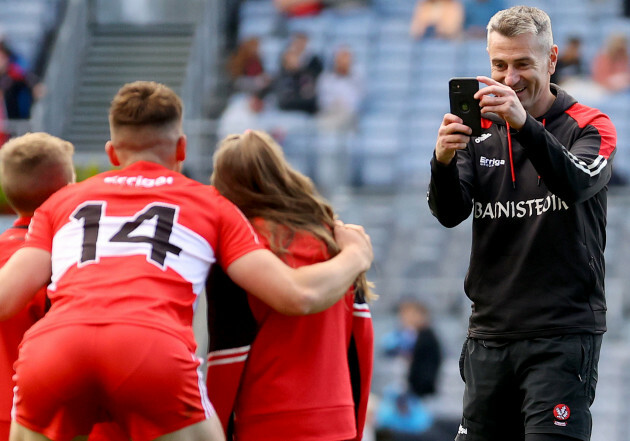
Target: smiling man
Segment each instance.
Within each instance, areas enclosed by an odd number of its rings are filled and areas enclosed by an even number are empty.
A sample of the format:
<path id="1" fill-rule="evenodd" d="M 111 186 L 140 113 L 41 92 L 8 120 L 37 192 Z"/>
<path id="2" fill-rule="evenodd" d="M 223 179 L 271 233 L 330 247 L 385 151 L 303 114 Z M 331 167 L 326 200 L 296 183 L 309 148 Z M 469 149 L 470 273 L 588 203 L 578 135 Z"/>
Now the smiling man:
<path id="1" fill-rule="evenodd" d="M 462 353 L 460 368 L 465 384 L 462 420 L 456 441 L 589 441 L 591 432 L 590 406 L 594 400 L 601 340 L 605 329 L 604 259 L 607 189 L 616 143 L 616 131 L 608 117 L 598 110 L 582 105 L 549 80 L 557 62 L 558 48 L 554 44 L 549 16 L 537 8 L 519 6 L 498 12 L 488 24 L 488 50 L 493 78 L 476 77 L 484 85 L 477 93 L 483 115 L 481 137 L 471 138 L 471 131 L 458 116 L 446 113 L 438 132 L 428 197 L 431 211 L 443 225 L 453 228 L 473 213 L 473 236 L 470 263 L 464 289 L 472 304 L 468 335 Z"/>

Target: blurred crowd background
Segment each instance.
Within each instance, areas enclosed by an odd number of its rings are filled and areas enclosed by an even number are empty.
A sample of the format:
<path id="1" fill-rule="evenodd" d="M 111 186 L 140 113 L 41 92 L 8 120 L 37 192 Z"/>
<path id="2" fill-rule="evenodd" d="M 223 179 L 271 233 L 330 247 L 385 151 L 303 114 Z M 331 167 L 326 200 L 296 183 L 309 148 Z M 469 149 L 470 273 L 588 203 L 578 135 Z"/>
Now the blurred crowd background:
<path id="1" fill-rule="evenodd" d="M 542 8 L 550 15 L 560 58 L 554 80 L 582 102 L 605 111 L 616 125 L 619 143 L 610 190 L 607 251 L 607 284 L 609 331 L 603 344 L 598 393 L 594 406 L 594 441 L 628 441 L 629 437 L 630 399 L 630 273 L 624 266 L 630 259 L 630 150 L 625 147 L 630 133 L 630 1 L 615 0 L 0 0 L 0 135 L 3 139 L 30 131 L 46 131 L 74 142 L 79 179 L 109 167 L 103 149 L 108 133 L 107 111 L 111 97 L 123 83 L 140 79 L 164 82 L 185 99 L 185 130 L 190 140 L 186 174 L 208 183 L 214 146 L 224 135 L 249 128 L 265 130 L 280 142 L 293 165 L 310 176 L 347 222 L 363 223 L 372 237 L 377 258 L 370 274 L 380 298 L 371 306 L 377 338 L 374 384 L 374 439 L 451 440 L 461 411 L 462 384 L 458 370 L 458 361 L 470 307 L 462 288 L 469 255 L 470 224 L 446 230 L 430 215 L 426 203 L 429 164 L 442 115 L 448 111 L 448 80 L 455 76 L 490 75 L 485 38 L 485 23 L 498 10 L 521 3 Z M 424 381 L 410 375 L 422 370 Z"/>

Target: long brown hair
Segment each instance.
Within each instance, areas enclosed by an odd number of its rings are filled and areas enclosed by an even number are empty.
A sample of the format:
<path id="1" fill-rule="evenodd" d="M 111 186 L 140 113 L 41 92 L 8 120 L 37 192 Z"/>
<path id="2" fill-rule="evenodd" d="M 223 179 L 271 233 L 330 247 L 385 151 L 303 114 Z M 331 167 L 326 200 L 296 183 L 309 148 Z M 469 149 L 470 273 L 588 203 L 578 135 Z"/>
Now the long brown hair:
<path id="1" fill-rule="evenodd" d="M 266 132 L 249 130 L 239 135 L 229 135 L 220 142 L 213 158 L 214 170 L 210 180 L 221 194 L 238 206 L 248 219 L 261 218 L 266 222 L 266 229 L 260 233 L 267 235 L 273 253 L 280 255 L 284 254 L 294 234 L 298 231 L 305 231 L 313 235 L 324 243 L 330 256 L 335 256 L 340 250 L 334 239 L 333 235 L 335 215 L 333 208 L 319 193 L 310 178 L 295 170 L 285 158 L 281 147 Z M 357 293 L 369 300 L 376 297 L 370 291 L 371 286 L 364 273 L 356 281 Z"/>

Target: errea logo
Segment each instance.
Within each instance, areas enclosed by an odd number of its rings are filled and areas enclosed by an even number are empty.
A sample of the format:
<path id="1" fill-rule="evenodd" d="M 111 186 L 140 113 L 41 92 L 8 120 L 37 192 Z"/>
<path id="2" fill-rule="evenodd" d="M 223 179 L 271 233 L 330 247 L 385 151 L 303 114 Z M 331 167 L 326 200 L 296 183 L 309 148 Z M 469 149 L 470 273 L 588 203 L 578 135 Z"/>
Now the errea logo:
<path id="1" fill-rule="evenodd" d="M 486 133 L 474 139 L 474 142 L 478 144 L 484 141 L 493 135 L 490 133 Z"/>
<path id="2" fill-rule="evenodd" d="M 486 167 L 496 167 L 505 165 L 505 160 L 503 159 L 487 158 L 485 156 L 481 156 L 480 159 L 480 165 Z"/>

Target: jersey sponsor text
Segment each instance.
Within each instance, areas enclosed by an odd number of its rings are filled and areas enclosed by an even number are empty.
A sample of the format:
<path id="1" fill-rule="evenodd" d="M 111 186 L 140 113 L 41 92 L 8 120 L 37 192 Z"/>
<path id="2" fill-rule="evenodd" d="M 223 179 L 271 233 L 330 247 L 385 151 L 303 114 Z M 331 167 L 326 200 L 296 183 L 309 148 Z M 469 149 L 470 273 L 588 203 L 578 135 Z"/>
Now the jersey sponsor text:
<path id="1" fill-rule="evenodd" d="M 136 176 L 109 176 L 104 178 L 103 182 L 107 184 L 111 184 L 124 185 L 128 186 L 150 188 L 173 184 L 174 180 L 173 176 L 160 176 L 156 178 L 148 178 L 141 175 Z"/>
<path id="2" fill-rule="evenodd" d="M 487 158 L 485 156 L 481 156 L 480 159 L 480 165 L 486 167 L 496 167 L 505 165 L 505 160 L 503 159 Z"/>

